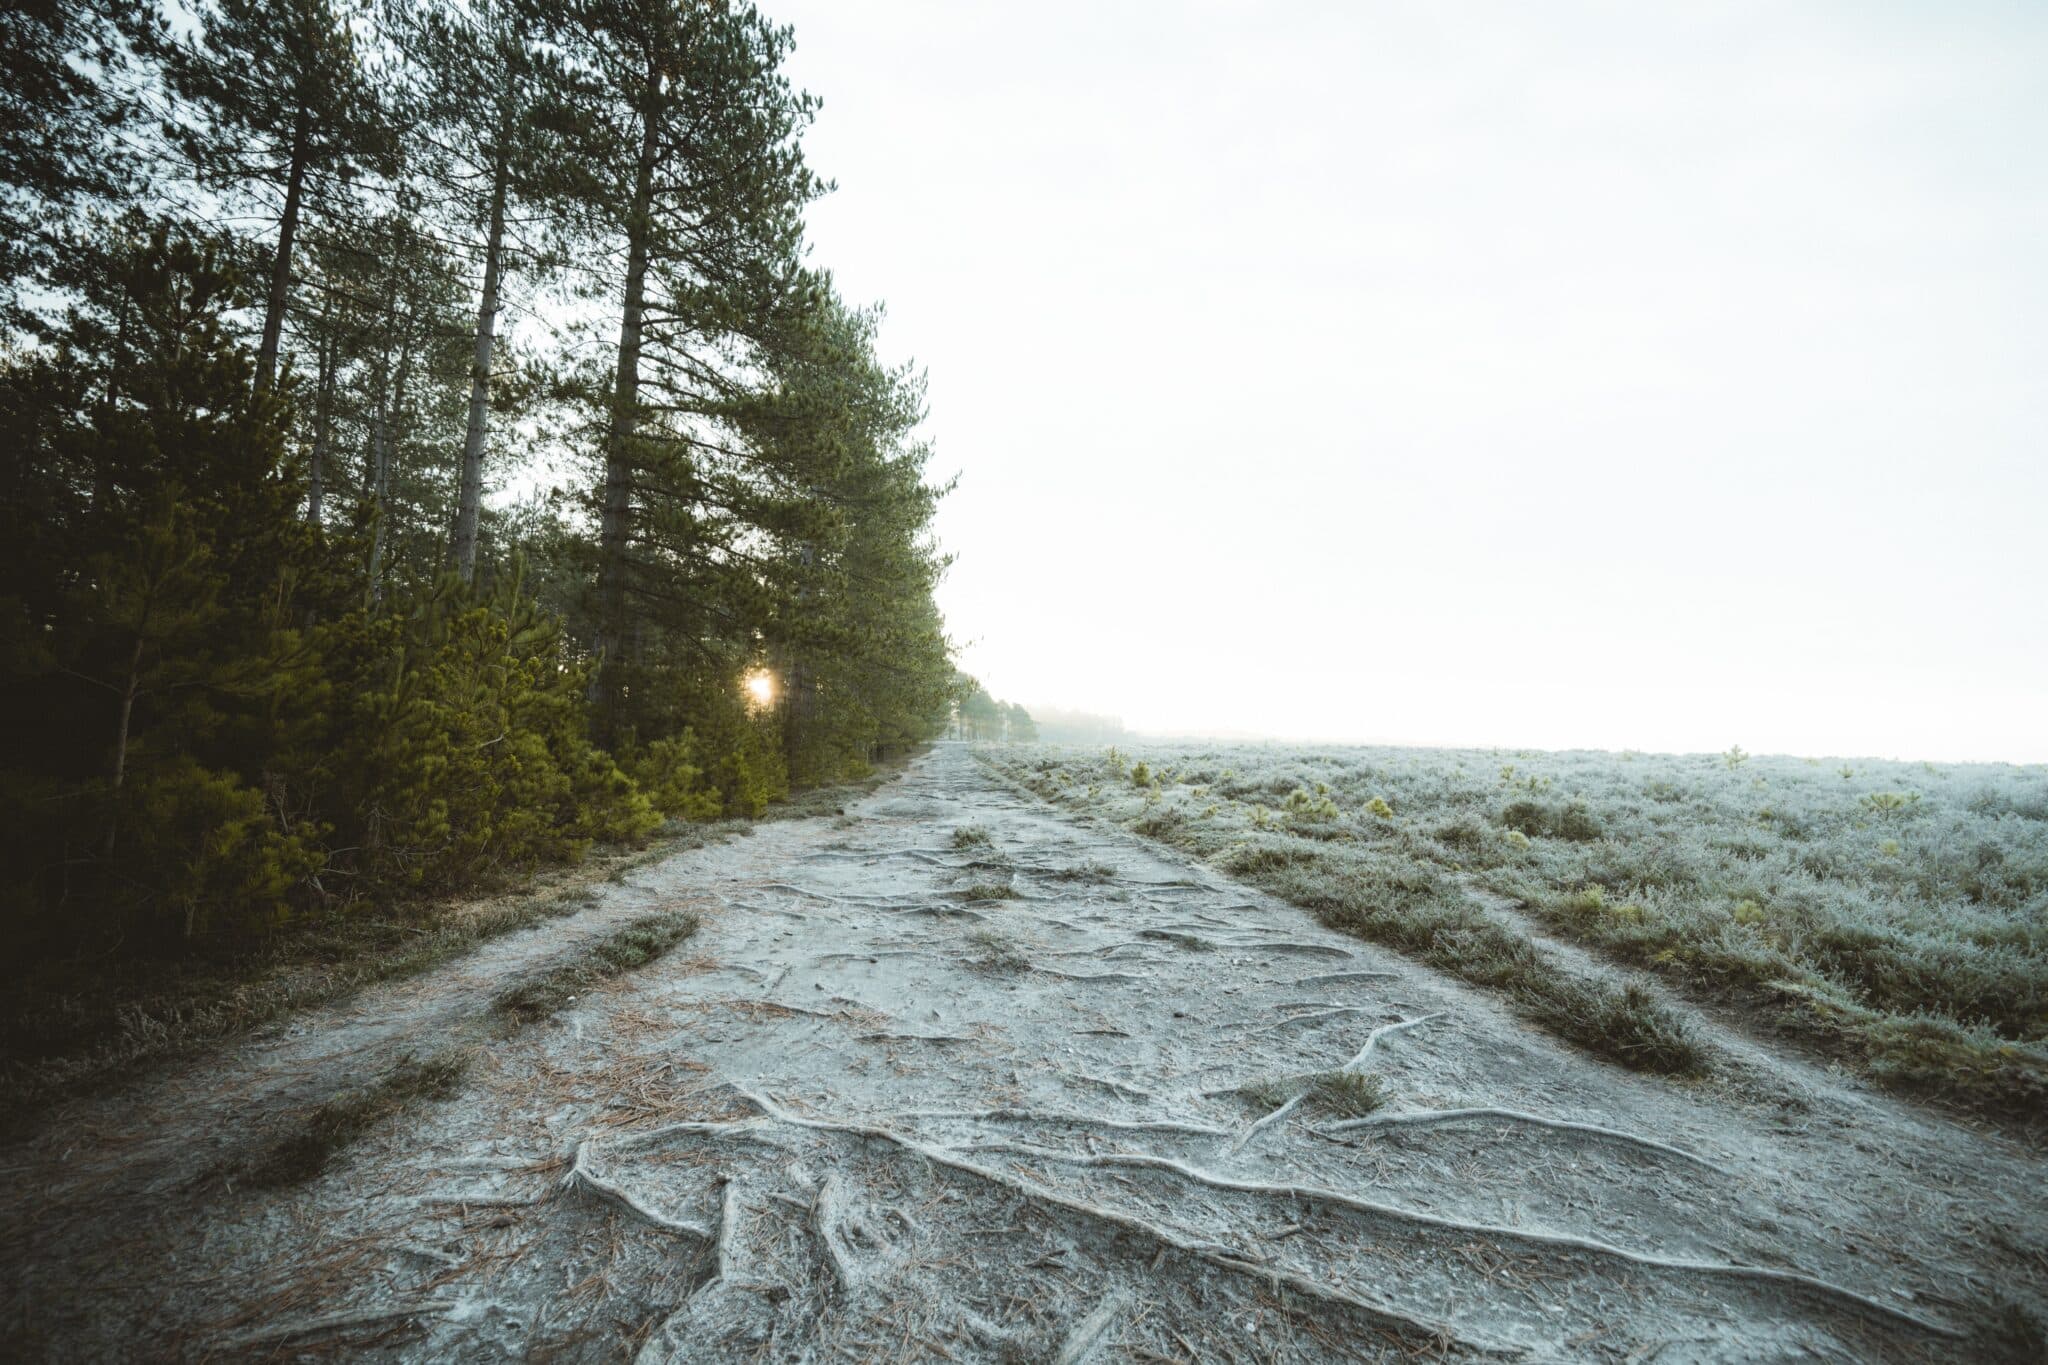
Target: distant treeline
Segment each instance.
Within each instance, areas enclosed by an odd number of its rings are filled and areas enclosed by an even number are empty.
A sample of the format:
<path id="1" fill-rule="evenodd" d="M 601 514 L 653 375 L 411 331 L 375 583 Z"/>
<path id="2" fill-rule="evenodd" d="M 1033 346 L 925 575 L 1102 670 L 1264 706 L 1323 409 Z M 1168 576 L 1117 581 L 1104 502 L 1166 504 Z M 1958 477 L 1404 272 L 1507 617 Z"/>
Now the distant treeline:
<path id="1" fill-rule="evenodd" d="M 956 737 L 976 741 L 1014 742 L 1033 742 L 1039 738 L 1038 728 L 1031 714 L 1021 705 L 997 700 L 971 676 L 959 674 L 956 683 L 957 704 L 954 712 L 953 729 Z"/>
<path id="2" fill-rule="evenodd" d="M 875 358 L 876 312 L 848 306 L 806 255 L 801 214 L 824 189 L 799 146 L 817 105 L 780 72 L 792 35 L 748 7 L 651 0 L 355 4 L 345 0 L 202 0 L 197 5 L 47 0 L 0 13 L 0 363 L 0 888 L 21 960 L 81 948 L 169 951 L 239 943 L 309 907 L 458 888 L 495 872 L 646 834 L 664 817 L 757 813 L 789 788 L 859 771 L 879 750 L 940 734 L 959 696 L 932 589 L 945 564 L 931 539 L 921 376 Z"/>

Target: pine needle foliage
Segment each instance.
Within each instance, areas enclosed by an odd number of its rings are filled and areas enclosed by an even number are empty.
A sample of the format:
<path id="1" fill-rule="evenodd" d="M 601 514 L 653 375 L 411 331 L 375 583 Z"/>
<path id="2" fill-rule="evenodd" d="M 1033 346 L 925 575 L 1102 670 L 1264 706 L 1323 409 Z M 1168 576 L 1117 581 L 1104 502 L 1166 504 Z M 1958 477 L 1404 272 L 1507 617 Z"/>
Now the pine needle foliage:
<path id="1" fill-rule="evenodd" d="M 54 142 L 9 137 L 0 176 L 9 278 L 0 290 L 0 866 L 11 960 L 236 957 L 310 920 L 447 895 L 680 821 L 760 817 L 797 787 L 855 777 L 948 724 L 958 681 L 932 591 L 947 565 L 929 530 L 945 486 L 928 480 L 922 374 L 878 358 L 879 311 L 847 303 L 807 257 L 801 210 L 823 190 L 800 145 L 818 105 L 782 72 L 793 36 L 748 7 L 609 0 L 565 8 L 517 0 L 362 8 L 318 0 L 201 0 L 172 22 L 153 0 L 94 6 L 63 0 L 1 23 L 7 128 L 51 130 Z M 494 479 L 546 467 L 561 481 L 522 506 L 489 496 Z M 577 323 L 539 326 L 554 301 Z"/>

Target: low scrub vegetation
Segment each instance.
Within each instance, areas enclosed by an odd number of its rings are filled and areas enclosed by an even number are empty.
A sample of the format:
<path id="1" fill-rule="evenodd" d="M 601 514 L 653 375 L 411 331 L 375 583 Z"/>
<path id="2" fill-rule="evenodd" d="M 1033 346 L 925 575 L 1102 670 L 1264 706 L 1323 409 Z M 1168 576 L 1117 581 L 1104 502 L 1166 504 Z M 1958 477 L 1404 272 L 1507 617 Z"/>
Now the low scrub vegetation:
<path id="1" fill-rule="evenodd" d="M 408 1056 L 370 1085 L 335 1095 L 315 1109 L 305 1122 L 277 1144 L 249 1172 L 256 1184 L 275 1186 L 299 1182 L 319 1174 L 334 1155 L 366 1133 L 374 1124 L 422 1100 L 447 1098 L 455 1094 L 472 1060 L 469 1050 L 451 1047 L 422 1059 Z"/>
<path id="2" fill-rule="evenodd" d="M 1846 764 L 1744 754 L 1673 756 L 1355 748 L 1336 750 L 1164 747 L 1110 758 L 1047 749 L 986 756 L 1047 800 L 1099 809 L 1309 909 L 1330 924 L 1507 995 L 1530 1020 L 1595 1052 L 1643 1069 L 1685 1072 L 1701 1063 L 1698 1046 L 1650 993 L 1567 972 L 1529 940 L 1532 927 L 1584 944 L 1617 962 L 1653 972 L 1693 995 L 1755 1006 L 1756 1018 L 1813 1041 L 1885 1082 L 2040 1121 L 2048 1109 L 2048 770 L 2001 765 Z M 1181 780 L 1140 790 L 1117 778 L 1137 761 Z M 1516 910 L 1488 910 L 1487 892 L 1511 900 Z"/>
<path id="3" fill-rule="evenodd" d="M 327 913 L 272 941 L 264 952 L 223 961 L 200 959 L 179 963 L 137 960 L 44 963 L 18 977 L 0 1019 L 0 1110 L 25 1123 L 54 1094 L 111 1081 L 145 1063 L 257 1027 L 290 1012 L 334 1000 L 373 982 L 414 976 L 499 935 L 587 909 L 597 902 L 592 873 L 615 874 L 653 856 L 716 837 L 723 826 L 689 826 L 639 854 L 612 853 L 595 867 L 555 873 L 571 885 L 417 909 L 405 914 Z"/>
<path id="4" fill-rule="evenodd" d="M 455 1030 L 459 1039 L 423 1058 L 409 1054 L 369 1084 L 333 1095 L 298 1123 L 247 1171 L 257 1184 L 277 1186 L 316 1177 L 334 1156 L 383 1120 L 424 1100 L 447 1098 L 456 1093 L 487 1030 L 466 1023 Z M 658 912 L 637 918 L 574 953 L 570 959 L 499 994 L 490 1005 L 494 1032 L 503 1037 L 560 1012 L 591 987 L 657 959 L 698 928 L 694 915 Z"/>
<path id="5" fill-rule="evenodd" d="M 492 1003 L 492 1011 L 501 1019 L 501 1031 L 509 1031 L 560 1012 L 591 987 L 655 960 L 696 930 L 699 921 L 692 915 L 660 911 L 639 917 L 580 951 L 573 959 L 501 993 Z"/>

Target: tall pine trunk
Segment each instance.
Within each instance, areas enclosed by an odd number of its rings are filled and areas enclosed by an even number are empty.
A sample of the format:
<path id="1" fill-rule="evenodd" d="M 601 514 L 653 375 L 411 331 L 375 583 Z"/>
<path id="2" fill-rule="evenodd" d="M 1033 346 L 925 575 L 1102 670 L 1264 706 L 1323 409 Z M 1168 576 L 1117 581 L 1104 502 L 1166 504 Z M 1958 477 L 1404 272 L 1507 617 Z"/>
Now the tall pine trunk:
<path id="1" fill-rule="evenodd" d="M 632 527 L 633 445 L 639 421 L 640 354 L 645 285 L 650 255 L 652 178 L 657 154 L 663 83 L 659 70 L 650 63 L 642 113 L 642 143 L 636 166 L 633 197 L 627 220 L 628 254 L 615 386 L 607 451 L 600 533 L 597 648 L 601 659 L 593 681 L 594 725 L 598 742 L 608 747 L 618 740 L 623 658 L 627 639 L 626 600 L 627 553 Z"/>
<path id="2" fill-rule="evenodd" d="M 780 652 L 779 669 L 782 676 L 783 736 L 785 758 L 793 774 L 803 769 L 803 761 L 811 730 L 815 706 L 815 683 L 806 652 L 786 643 Z M 798 546 L 797 557 L 802 576 L 795 595 L 794 612 L 796 619 L 807 624 L 807 617 L 812 608 L 812 578 L 817 564 L 814 544 L 807 541 Z"/>
<path id="3" fill-rule="evenodd" d="M 115 739 L 110 765 L 111 810 L 103 847 L 103 857 L 111 858 L 116 848 L 121 794 L 124 786 L 126 763 L 134 704 L 140 692 L 140 662 L 144 649 L 144 637 L 139 632 L 131 650 L 125 683 L 121 692 Z"/>
<path id="4" fill-rule="evenodd" d="M 480 514 L 482 460 L 487 433 L 490 378 L 501 277 L 501 261 L 510 166 L 509 131 L 502 123 L 496 152 L 487 233 L 484 278 L 476 328 L 468 416 L 461 466 L 458 505 L 451 540 L 451 555 L 458 573 L 465 584 L 474 582 Z"/>
<path id="5" fill-rule="evenodd" d="M 308 157 L 308 116 L 302 112 L 294 128 L 286 190 L 257 360 L 256 388 L 260 391 L 268 391 L 274 384 L 283 321 L 288 299 L 292 254 L 301 207 Z"/>
<path id="6" fill-rule="evenodd" d="M 395 374 L 387 369 L 388 383 L 383 384 L 373 411 L 371 486 L 374 525 L 368 571 L 368 600 L 373 607 L 381 603 L 381 575 L 387 535 L 390 483 L 395 447 L 394 429 L 401 412 L 411 363 L 412 341 L 409 332 L 411 320 L 407 317 L 408 336 L 401 346 Z"/>
<path id="7" fill-rule="evenodd" d="M 338 344 L 331 338 L 323 338 L 318 351 L 318 374 L 314 414 L 314 433 L 309 459 L 307 520 L 315 528 L 323 526 L 324 486 L 325 467 L 331 441 L 333 399 L 335 394 Z"/>

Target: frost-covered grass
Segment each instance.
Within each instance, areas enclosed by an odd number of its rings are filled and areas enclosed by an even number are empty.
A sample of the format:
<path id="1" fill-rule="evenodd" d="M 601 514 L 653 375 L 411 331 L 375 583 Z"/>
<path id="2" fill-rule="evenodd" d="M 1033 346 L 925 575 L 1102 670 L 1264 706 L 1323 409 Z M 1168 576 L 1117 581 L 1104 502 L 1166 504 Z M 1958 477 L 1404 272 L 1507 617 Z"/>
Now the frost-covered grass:
<path id="1" fill-rule="evenodd" d="M 1240 1088 L 1239 1093 L 1265 1114 L 1298 1099 L 1319 1116 L 1347 1119 L 1364 1117 L 1382 1108 L 1387 1100 L 1386 1085 L 1380 1077 L 1343 1071 L 1323 1071 L 1257 1081 Z"/>
<path id="2" fill-rule="evenodd" d="M 567 960 L 498 994 L 491 1003 L 501 1033 L 509 1034 L 530 1023 L 550 1018 L 600 983 L 636 969 L 664 955 L 698 928 L 699 920 L 692 914 L 660 910 L 639 916 L 575 952 Z"/>
<path id="3" fill-rule="evenodd" d="M 1667 977 L 1697 995 L 1752 1004 L 1763 1020 L 1816 1038 L 1890 1083 L 1944 1092 L 2038 1118 L 2048 1111 L 2048 769 L 1991 765 L 1937 765 L 1716 755 L 1233 746 L 1149 746 L 1131 753 L 1039 749 L 992 752 L 991 761 L 1047 798 L 1112 814 L 1140 833 L 1189 849 L 1350 929 L 1517 998 L 1537 1021 L 1600 1051 L 1600 1038 L 1657 1049 L 1655 1021 L 1608 1001 L 1549 1001 L 1507 920 L 1484 914 L 1463 892 L 1467 886 L 1509 897 L 1546 929 Z"/>

